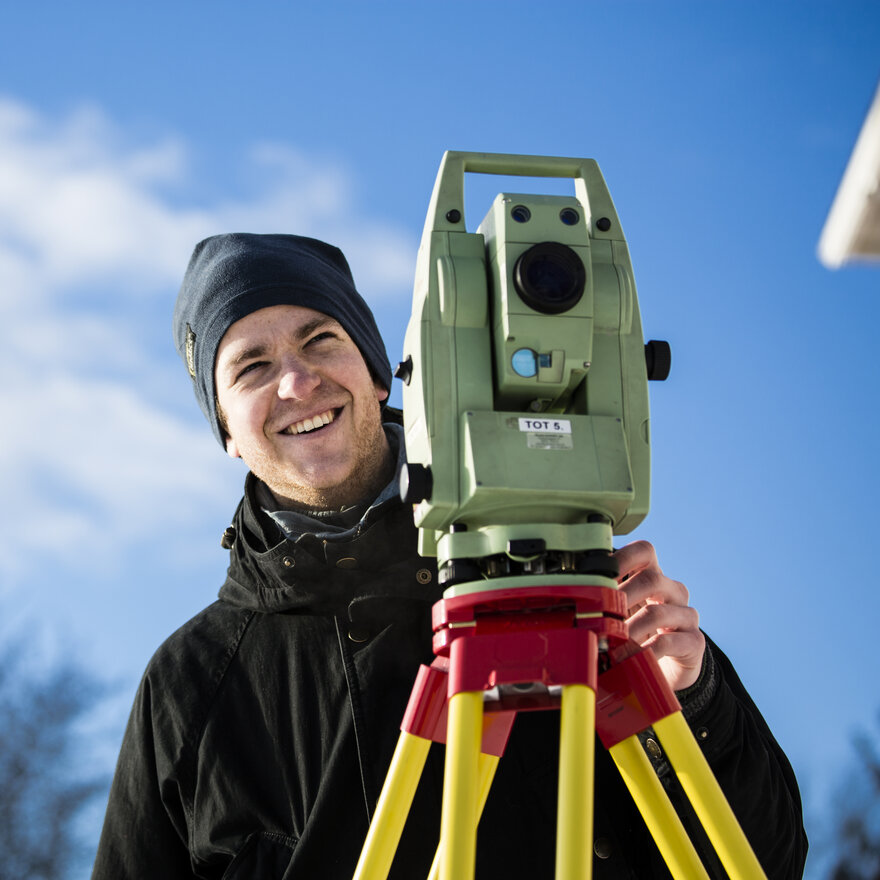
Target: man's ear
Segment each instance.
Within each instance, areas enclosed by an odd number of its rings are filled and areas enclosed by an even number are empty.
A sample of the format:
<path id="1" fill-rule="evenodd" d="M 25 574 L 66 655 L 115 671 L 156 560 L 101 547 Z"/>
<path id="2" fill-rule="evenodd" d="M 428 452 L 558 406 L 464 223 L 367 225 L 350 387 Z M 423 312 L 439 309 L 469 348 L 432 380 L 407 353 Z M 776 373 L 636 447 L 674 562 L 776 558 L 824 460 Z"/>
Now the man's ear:
<path id="1" fill-rule="evenodd" d="M 227 424 L 227 419 L 225 413 L 220 405 L 218 397 L 215 392 L 215 409 L 217 416 L 217 420 L 225 441 L 225 447 L 228 455 L 233 458 L 240 458 L 241 456 L 236 444 L 230 435 Z"/>
<path id="2" fill-rule="evenodd" d="M 374 386 L 376 391 L 377 399 L 380 403 L 388 399 L 390 393 L 389 390 L 384 387 L 378 380 L 374 380 Z"/>

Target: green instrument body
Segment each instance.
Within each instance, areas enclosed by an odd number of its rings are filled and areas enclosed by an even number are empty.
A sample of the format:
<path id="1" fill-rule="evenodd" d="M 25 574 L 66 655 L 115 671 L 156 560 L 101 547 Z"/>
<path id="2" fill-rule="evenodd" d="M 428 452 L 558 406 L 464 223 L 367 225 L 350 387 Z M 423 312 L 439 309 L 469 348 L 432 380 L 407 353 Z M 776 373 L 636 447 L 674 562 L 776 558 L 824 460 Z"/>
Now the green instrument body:
<path id="1" fill-rule="evenodd" d="M 616 535 L 629 532 L 643 520 L 649 509 L 650 475 L 649 407 L 645 347 L 632 266 L 623 230 L 596 161 L 583 159 L 447 152 L 438 173 L 418 255 L 412 313 L 403 348 L 409 374 L 402 394 L 408 466 L 430 476 L 430 488 L 413 508 L 422 554 L 445 559 L 503 552 L 509 538 L 544 539 L 548 550 L 575 551 L 609 543 L 608 531 L 589 527 L 600 516 Z M 575 197 L 500 193 L 476 233 L 464 229 L 464 172 L 574 179 Z"/>

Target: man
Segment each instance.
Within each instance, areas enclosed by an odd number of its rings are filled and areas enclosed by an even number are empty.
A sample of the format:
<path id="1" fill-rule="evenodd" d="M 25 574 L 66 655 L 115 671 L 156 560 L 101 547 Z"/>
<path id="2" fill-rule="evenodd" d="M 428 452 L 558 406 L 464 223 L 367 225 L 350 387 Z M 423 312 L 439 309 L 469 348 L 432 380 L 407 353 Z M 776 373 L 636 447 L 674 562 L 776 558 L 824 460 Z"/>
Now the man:
<path id="1" fill-rule="evenodd" d="M 346 261 L 336 247 L 298 236 L 233 234 L 210 238 L 197 246 L 180 291 L 174 318 L 176 344 L 189 369 L 197 397 L 220 444 L 250 467 L 243 499 L 223 543 L 232 550 L 228 574 L 217 601 L 167 640 L 149 662 L 123 742 L 93 875 L 98 880 L 137 878 L 350 878 L 357 862 L 419 664 L 431 662 L 430 607 L 440 596 L 433 560 L 419 558 L 411 512 L 398 500 L 394 478 L 404 456 L 399 414 L 385 406 L 391 381 L 388 359 L 371 313 L 355 289 Z M 722 653 L 704 638 L 683 585 L 663 575 L 651 545 L 637 542 L 616 553 L 630 607 L 632 636 L 654 650 L 769 877 L 800 877 L 806 850 L 798 791 L 790 766 Z M 553 876 L 559 714 L 535 711 L 518 717 L 479 828 L 477 877 L 536 878 Z M 600 748 L 596 765 L 595 877 L 668 877 L 668 873 L 615 769 Z M 437 843 L 443 754 L 432 748 L 392 870 L 394 878 L 426 877 Z M 655 765 L 676 803 L 681 796 L 660 751 L 652 749 Z"/>

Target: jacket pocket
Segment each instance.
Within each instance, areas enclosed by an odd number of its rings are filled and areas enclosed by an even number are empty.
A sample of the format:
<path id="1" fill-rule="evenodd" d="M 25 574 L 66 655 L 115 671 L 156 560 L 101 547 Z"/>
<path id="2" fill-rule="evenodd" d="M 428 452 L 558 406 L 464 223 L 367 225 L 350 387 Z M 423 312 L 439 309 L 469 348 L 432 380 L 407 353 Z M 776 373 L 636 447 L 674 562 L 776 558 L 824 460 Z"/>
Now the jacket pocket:
<path id="1" fill-rule="evenodd" d="M 255 832 L 248 837 L 222 876 L 222 880 L 281 880 L 291 861 L 297 840 L 276 832 Z"/>

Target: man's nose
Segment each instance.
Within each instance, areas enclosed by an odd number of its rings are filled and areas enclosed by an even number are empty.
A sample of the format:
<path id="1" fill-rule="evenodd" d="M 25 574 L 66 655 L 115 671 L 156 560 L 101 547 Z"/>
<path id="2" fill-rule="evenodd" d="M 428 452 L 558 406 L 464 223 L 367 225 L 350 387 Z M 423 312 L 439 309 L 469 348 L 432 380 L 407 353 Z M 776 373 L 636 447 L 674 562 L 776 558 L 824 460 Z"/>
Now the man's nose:
<path id="1" fill-rule="evenodd" d="M 278 396 L 283 399 L 304 399 L 315 390 L 321 381 L 319 374 L 305 362 L 298 358 L 291 357 L 284 360 L 282 364 L 278 387 Z"/>

